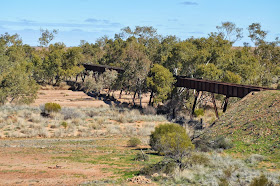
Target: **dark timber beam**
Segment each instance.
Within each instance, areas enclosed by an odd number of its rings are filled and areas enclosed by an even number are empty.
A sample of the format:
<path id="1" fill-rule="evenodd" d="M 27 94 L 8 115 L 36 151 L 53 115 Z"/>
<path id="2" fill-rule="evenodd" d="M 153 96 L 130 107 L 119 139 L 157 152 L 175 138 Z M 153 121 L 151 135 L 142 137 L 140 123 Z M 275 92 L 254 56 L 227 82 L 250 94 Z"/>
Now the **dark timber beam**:
<path id="1" fill-rule="evenodd" d="M 194 103 L 192 108 L 192 112 L 191 116 L 194 116 L 194 113 L 197 101 L 199 95 L 199 91 L 196 91 L 195 96 L 195 98 Z"/>
<path id="2" fill-rule="evenodd" d="M 105 72 L 106 69 L 112 70 L 116 70 L 119 73 L 123 73 L 124 71 L 124 69 L 120 67 L 115 67 L 104 65 L 88 64 L 84 63 L 86 64 L 83 64 L 84 67 L 86 71 L 90 71 L 101 72 L 101 73 Z"/>
<path id="3" fill-rule="evenodd" d="M 223 112 L 226 112 L 227 107 L 229 98 L 227 95 L 224 102 Z"/>
<path id="4" fill-rule="evenodd" d="M 217 108 L 215 100 L 214 93 L 211 94 L 212 98 L 212 101 L 214 105 L 215 113 L 217 118 L 219 119 L 218 111 Z"/>

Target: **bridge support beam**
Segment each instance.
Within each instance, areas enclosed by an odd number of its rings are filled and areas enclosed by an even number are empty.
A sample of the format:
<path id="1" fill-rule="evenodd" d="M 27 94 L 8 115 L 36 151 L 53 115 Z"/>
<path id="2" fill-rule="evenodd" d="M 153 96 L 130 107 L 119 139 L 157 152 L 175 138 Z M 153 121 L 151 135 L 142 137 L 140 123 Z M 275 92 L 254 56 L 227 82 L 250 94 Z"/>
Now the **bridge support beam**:
<path id="1" fill-rule="evenodd" d="M 223 112 L 226 112 L 227 107 L 229 98 L 227 95 L 224 102 Z"/>
<path id="2" fill-rule="evenodd" d="M 191 115 L 193 118 L 195 109 L 197 101 L 197 100 L 199 96 L 199 93 L 201 92 L 197 91 L 196 90 L 194 103 L 192 109 L 192 113 Z"/>
<path id="3" fill-rule="evenodd" d="M 217 118 L 219 119 L 218 111 L 217 108 L 215 100 L 214 93 L 210 94 L 212 95 L 212 101 L 214 105 L 215 113 Z"/>

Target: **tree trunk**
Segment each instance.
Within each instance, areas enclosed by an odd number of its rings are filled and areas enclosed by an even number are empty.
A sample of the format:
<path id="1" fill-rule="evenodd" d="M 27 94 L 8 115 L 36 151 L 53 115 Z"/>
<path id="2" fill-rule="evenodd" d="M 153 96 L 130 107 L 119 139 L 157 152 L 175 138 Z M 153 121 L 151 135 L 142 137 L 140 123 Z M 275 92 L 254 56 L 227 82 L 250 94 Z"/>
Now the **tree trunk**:
<path id="1" fill-rule="evenodd" d="M 153 95 L 153 91 L 152 90 L 149 101 L 149 104 L 151 107 Z"/>
<path id="2" fill-rule="evenodd" d="M 137 90 L 136 90 L 133 97 L 133 104 L 135 107 L 135 101 Z"/>
<path id="3" fill-rule="evenodd" d="M 141 90 L 139 90 L 138 96 L 139 96 L 140 102 L 140 106 L 142 109 L 142 101 Z"/>
<path id="4" fill-rule="evenodd" d="M 119 99 L 121 99 L 123 90 L 122 88 L 119 95 Z"/>

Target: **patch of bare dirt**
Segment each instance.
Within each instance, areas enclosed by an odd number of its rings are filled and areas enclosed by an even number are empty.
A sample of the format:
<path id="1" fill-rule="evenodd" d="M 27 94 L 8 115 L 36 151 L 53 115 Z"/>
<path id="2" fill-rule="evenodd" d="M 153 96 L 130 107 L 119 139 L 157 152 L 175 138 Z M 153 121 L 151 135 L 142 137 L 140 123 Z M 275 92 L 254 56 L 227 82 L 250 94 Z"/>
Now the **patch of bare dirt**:
<path id="1" fill-rule="evenodd" d="M 57 89 L 50 88 L 48 89 L 42 89 L 38 91 L 38 96 L 34 103 L 30 104 L 33 106 L 39 106 L 46 103 L 50 102 L 54 102 L 59 104 L 63 107 L 100 107 L 104 106 L 105 107 L 109 107 L 111 103 L 104 101 L 100 98 L 94 98 L 89 96 L 83 92 L 81 91 L 76 91 L 61 89 L 57 90 Z M 118 101 L 122 103 L 125 102 L 129 104 L 130 104 L 134 103 L 132 102 L 133 94 L 126 94 L 124 91 L 120 99 L 120 91 L 116 91 L 112 93 L 111 93 Z M 142 104 L 144 107 L 148 105 L 149 99 L 149 94 L 142 94 Z M 138 96 L 137 96 L 134 102 L 138 105 L 140 104 L 140 100 Z"/>
<path id="2" fill-rule="evenodd" d="M 3 146 L 0 150 L 0 181 L 1 185 L 76 185 L 82 183 L 86 181 L 95 180 L 99 180 L 107 177 L 111 175 L 111 173 L 105 173 L 100 169 L 108 167 L 107 165 L 92 164 L 69 162 L 71 161 L 64 161 L 58 162 L 52 158 L 57 155 L 53 153 L 46 149 L 38 150 L 31 148 L 17 148 L 9 147 L 3 148 Z"/>
<path id="3" fill-rule="evenodd" d="M 59 104 L 63 107 L 93 107 L 110 106 L 101 100 L 96 100 L 88 95 L 81 91 L 63 90 L 39 90 L 38 95 L 38 97 L 32 105 L 35 106 L 39 106 L 46 103 L 50 102 L 54 102 Z"/>

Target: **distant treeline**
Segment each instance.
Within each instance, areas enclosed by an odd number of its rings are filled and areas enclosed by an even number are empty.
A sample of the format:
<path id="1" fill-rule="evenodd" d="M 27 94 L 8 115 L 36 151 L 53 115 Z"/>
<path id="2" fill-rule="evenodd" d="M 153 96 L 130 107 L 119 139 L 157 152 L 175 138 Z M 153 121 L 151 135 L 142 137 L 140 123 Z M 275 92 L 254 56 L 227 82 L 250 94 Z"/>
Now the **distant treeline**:
<path id="1" fill-rule="evenodd" d="M 38 84 L 58 84 L 63 81 L 77 76 L 83 72 L 83 63 L 89 63 L 122 67 L 126 70 L 124 74 L 118 75 L 115 81 L 106 87 L 111 89 L 126 90 L 137 92 L 152 92 L 156 102 L 162 101 L 167 98 L 172 89 L 173 78 L 173 74 L 219 81 L 265 86 L 271 86 L 279 83 L 280 75 L 280 51 L 278 38 L 271 42 L 266 41 L 267 32 L 263 31 L 259 23 L 253 23 L 247 28 L 249 31 L 249 37 L 255 45 L 252 48 L 248 43 L 244 43 L 244 47 L 233 47 L 234 43 L 243 37 L 242 29 L 237 27 L 234 23 L 228 22 L 224 22 L 221 26 L 217 26 L 217 32 L 212 32 L 206 37 L 181 40 L 175 36 L 160 36 L 153 27 L 143 27 L 137 26 L 134 30 L 128 27 L 122 29 L 119 34 L 115 34 L 114 38 L 103 37 L 99 39 L 94 43 L 89 43 L 83 40 L 78 47 L 72 47 L 68 48 L 61 42 L 50 44 L 58 31 L 41 30 L 41 36 L 39 39 L 40 46 L 36 48 L 24 44 L 18 35 L 10 35 L 7 33 L 0 35 L 0 103 L 5 105 L 6 101 L 20 103 L 28 103 L 34 99 L 38 88 Z"/>

